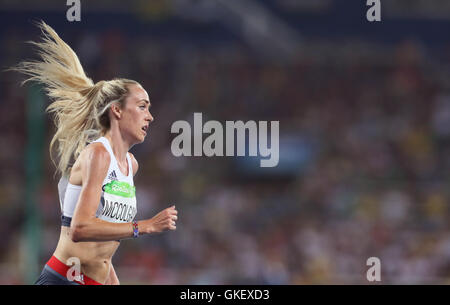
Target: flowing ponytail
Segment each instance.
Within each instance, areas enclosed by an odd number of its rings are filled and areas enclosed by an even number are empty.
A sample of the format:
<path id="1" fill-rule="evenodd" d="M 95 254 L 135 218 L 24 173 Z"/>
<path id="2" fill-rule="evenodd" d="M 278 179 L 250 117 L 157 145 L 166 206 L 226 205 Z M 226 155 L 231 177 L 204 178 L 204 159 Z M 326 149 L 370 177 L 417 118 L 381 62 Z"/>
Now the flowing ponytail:
<path id="1" fill-rule="evenodd" d="M 22 84 L 32 80 L 43 84 L 46 92 L 52 101 L 46 110 L 53 115 L 53 121 L 57 130 L 50 143 L 50 157 L 55 164 L 59 173 L 65 176 L 69 175 L 71 166 L 85 146 L 106 132 L 110 126 L 108 110 L 112 103 L 119 103 L 123 106 L 124 101 L 128 93 L 128 85 L 140 83 L 126 79 L 115 79 L 108 81 L 100 81 L 95 84 L 91 79 L 87 77 L 76 54 L 58 35 L 50 26 L 41 21 L 38 25 L 42 32 L 42 42 L 29 42 L 38 48 L 39 61 L 25 61 L 11 69 L 29 76 Z M 53 156 L 56 151 L 56 158 Z"/>

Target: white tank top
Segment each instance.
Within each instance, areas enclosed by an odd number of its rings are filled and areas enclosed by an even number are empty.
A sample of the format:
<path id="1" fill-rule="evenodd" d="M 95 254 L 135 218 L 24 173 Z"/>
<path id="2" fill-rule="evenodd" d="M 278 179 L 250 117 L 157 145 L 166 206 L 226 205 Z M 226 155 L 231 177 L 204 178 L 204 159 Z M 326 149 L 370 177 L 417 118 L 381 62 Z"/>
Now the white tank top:
<path id="1" fill-rule="evenodd" d="M 137 212 L 135 190 L 133 179 L 133 172 L 131 159 L 129 153 L 127 153 L 128 171 L 128 176 L 124 175 L 120 170 L 116 159 L 114 155 L 109 142 L 104 136 L 92 142 L 93 143 L 99 142 L 102 143 L 110 155 L 111 159 L 107 174 L 102 184 L 102 188 L 101 199 L 96 213 L 96 217 L 109 222 L 122 223 L 131 222 L 135 217 Z M 58 184 L 59 197 L 62 215 L 62 225 L 69 226 L 81 191 L 81 186 L 74 185 L 68 182 L 68 177 L 62 177 Z"/>

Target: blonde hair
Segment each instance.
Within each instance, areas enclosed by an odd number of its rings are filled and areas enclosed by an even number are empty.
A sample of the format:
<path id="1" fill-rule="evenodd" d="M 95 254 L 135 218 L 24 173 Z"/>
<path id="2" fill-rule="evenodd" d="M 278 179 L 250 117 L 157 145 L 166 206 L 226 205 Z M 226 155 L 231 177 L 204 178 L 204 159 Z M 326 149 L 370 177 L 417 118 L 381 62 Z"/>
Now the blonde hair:
<path id="1" fill-rule="evenodd" d="M 94 84 L 92 80 L 86 75 L 76 54 L 58 35 L 50 26 L 41 21 L 38 25 L 42 32 L 42 42 L 29 42 L 37 47 L 40 61 L 25 61 L 11 69 L 29 76 L 21 85 L 29 81 L 36 81 L 44 85 L 45 91 L 52 101 L 45 111 L 53 115 L 53 121 L 56 128 L 56 132 L 51 141 L 49 150 L 52 161 L 56 166 L 58 172 L 65 176 L 69 175 L 71 166 L 85 146 L 100 136 L 104 135 L 110 127 L 108 110 L 113 103 L 119 103 L 122 107 L 128 92 L 128 85 L 134 84 L 139 85 L 136 81 L 120 78 L 107 81 L 100 81 Z M 54 158 L 54 150 L 56 150 L 56 158 Z"/>

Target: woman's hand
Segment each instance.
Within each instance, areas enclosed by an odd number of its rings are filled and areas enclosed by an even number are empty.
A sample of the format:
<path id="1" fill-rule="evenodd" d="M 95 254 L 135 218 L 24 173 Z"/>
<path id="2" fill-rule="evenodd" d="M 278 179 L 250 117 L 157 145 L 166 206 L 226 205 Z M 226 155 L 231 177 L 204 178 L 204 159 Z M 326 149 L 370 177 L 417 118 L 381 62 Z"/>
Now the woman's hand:
<path id="1" fill-rule="evenodd" d="M 176 220 L 178 219 L 177 214 L 178 213 L 174 206 L 165 209 L 160 212 L 151 219 L 141 221 L 142 225 L 143 229 L 143 233 L 149 234 L 156 233 L 160 233 L 167 230 L 176 230 Z M 138 224 L 140 228 L 141 224 Z"/>

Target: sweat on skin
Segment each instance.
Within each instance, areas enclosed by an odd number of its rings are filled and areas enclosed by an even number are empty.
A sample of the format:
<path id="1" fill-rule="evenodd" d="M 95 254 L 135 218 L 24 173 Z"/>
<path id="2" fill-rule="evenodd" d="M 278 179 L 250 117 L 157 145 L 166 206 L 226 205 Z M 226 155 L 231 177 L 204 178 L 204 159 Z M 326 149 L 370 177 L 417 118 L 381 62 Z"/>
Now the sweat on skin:
<path id="1" fill-rule="evenodd" d="M 248 131 L 249 137 L 249 156 L 257 156 L 259 151 L 260 156 L 266 158 L 260 160 L 260 167 L 274 167 L 278 165 L 279 159 L 279 121 L 271 121 L 270 128 L 271 132 L 270 137 L 270 148 L 268 144 L 268 121 L 259 121 L 258 124 L 254 121 L 248 121 L 245 123 L 242 121 L 225 121 L 225 137 L 226 143 L 225 156 L 235 156 L 235 132 L 236 134 L 236 148 L 237 156 L 245 156 L 246 140 L 245 142 L 246 131 Z M 193 156 L 224 156 L 224 126 L 218 121 L 210 120 L 203 124 L 202 117 L 202 113 L 194 113 L 194 126 L 193 135 L 194 147 Z M 192 156 L 191 125 L 186 121 L 180 120 L 173 123 L 171 127 L 171 133 L 180 133 L 172 140 L 171 149 L 174 156 Z M 202 137 L 204 133 L 211 134 L 203 141 Z"/>

